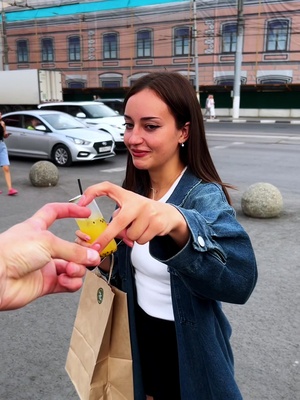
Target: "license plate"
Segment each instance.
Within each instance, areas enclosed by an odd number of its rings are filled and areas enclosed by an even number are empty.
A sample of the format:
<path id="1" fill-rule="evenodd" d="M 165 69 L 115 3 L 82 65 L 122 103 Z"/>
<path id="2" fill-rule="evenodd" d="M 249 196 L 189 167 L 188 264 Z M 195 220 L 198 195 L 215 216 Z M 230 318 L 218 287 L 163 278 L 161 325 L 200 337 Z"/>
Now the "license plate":
<path id="1" fill-rule="evenodd" d="M 102 152 L 106 152 L 110 151 L 111 147 L 110 146 L 107 146 L 103 147 L 99 147 L 99 148 L 98 152 L 101 153 Z"/>

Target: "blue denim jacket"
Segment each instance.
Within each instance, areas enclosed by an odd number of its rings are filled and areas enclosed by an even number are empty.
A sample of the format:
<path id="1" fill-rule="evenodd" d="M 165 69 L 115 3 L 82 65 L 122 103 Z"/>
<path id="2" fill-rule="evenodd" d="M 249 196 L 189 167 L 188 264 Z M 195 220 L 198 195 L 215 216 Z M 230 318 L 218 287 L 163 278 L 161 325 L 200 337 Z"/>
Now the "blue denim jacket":
<path id="1" fill-rule="evenodd" d="M 172 300 L 174 312 L 179 357 L 181 396 L 182 400 L 237 400 L 242 398 L 234 378 L 233 357 L 230 344 L 231 326 L 222 311 L 221 301 L 240 304 L 245 303 L 254 289 L 257 278 L 257 270 L 254 252 L 249 237 L 235 218 L 235 211 L 228 203 L 222 190 L 217 184 L 202 182 L 187 170 L 184 174 L 168 202 L 176 207 L 186 220 L 191 232 L 190 241 L 180 250 L 169 236 L 157 237 L 151 240 L 149 248 L 152 256 L 167 264 L 170 273 Z M 111 283 L 127 292 L 133 362 L 135 400 L 146 400 L 142 383 L 135 327 L 135 319 L 136 293 L 133 268 L 130 261 L 130 247 L 120 243 L 115 260 L 114 275 Z"/>

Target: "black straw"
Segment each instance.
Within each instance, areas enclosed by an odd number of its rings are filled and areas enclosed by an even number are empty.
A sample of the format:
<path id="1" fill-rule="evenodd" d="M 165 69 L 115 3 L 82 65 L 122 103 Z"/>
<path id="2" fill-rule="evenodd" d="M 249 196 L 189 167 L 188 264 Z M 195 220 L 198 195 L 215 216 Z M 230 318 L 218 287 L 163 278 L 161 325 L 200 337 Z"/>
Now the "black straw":
<path id="1" fill-rule="evenodd" d="M 83 192 L 82 187 L 80 179 L 78 179 L 78 184 L 80 193 L 82 196 Z"/>

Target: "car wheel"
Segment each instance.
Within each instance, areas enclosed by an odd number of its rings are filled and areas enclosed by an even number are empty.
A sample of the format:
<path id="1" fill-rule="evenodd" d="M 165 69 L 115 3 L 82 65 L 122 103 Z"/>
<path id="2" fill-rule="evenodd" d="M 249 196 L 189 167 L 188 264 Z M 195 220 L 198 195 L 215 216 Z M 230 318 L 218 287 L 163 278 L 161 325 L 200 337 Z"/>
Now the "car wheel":
<path id="1" fill-rule="evenodd" d="M 53 161 L 57 166 L 66 167 L 70 166 L 72 163 L 71 154 L 68 148 L 64 145 L 61 144 L 54 147 L 52 154 L 52 159 Z"/>

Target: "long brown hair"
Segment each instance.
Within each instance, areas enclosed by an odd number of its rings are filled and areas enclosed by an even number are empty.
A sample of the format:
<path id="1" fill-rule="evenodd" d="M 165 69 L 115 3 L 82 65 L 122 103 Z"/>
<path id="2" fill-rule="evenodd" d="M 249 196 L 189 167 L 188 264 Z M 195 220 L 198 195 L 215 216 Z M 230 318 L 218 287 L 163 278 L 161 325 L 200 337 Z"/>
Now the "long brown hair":
<path id="1" fill-rule="evenodd" d="M 147 88 L 153 91 L 166 103 L 176 122 L 177 129 L 181 129 L 188 121 L 190 123 L 189 130 L 189 137 L 184 147 L 180 147 L 180 158 L 184 165 L 188 166 L 194 175 L 206 182 L 214 182 L 220 184 L 229 203 L 230 203 L 230 197 L 227 188 L 233 188 L 229 184 L 222 182 L 213 162 L 207 144 L 201 107 L 191 84 L 185 77 L 178 73 L 165 71 L 161 72 L 150 73 L 138 79 L 129 90 L 126 95 L 124 102 L 124 111 L 126 106 L 128 99 L 135 94 Z M 123 184 L 124 188 L 143 194 L 148 192 L 150 185 L 150 178 L 147 170 L 139 170 L 133 164 L 131 155 L 128 153 L 126 174 Z"/>

